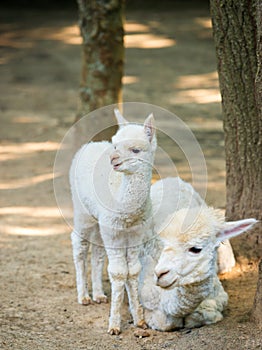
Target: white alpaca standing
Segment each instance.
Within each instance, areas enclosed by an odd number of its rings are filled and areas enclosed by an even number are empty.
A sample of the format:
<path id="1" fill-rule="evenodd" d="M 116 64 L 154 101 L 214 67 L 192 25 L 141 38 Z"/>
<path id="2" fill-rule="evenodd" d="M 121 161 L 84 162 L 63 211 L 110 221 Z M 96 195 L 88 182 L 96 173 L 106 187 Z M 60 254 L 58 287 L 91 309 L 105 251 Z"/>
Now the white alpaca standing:
<path id="1" fill-rule="evenodd" d="M 143 310 L 139 302 L 138 293 L 138 276 L 142 267 L 138 258 L 142 244 L 152 233 L 152 218 L 150 194 L 153 161 L 156 148 L 156 140 L 152 114 L 147 118 L 143 126 L 134 124 L 128 124 L 117 109 L 115 112 L 120 128 L 112 140 L 112 144 L 108 142 L 95 142 L 84 145 L 78 152 L 73 160 L 70 172 L 70 180 L 74 210 L 74 228 L 72 236 L 73 253 L 76 271 L 78 298 L 78 303 L 87 304 L 91 302 L 87 285 L 87 253 L 91 241 L 92 243 L 92 265 L 93 299 L 98 302 L 106 301 L 102 286 L 102 274 L 104 254 L 103 244 L 105 246 L 109 262 L 108 271 L 111 283 L 111 307 L 108 333 L 113 334 L 119 334 L 120 330 L 121 317 L 120 313 L 124 295 L 125 287 L 128 294 L 130 309 L 135 325 L 142 327 L 146 326 L 143 315 Z"/>
<path id="2" fill-rule="evenodd" d="M 250 228 L 257 220 L 249 219 L 232 222 L 225 222 L 221 212 L 202 204 L 202 201 L 189 184 L 184 183 L 179 179 L 165 179 L 152 186 L 152 195 L 153 203 L 159 203 L 161 188 L 168 189 L 168 182 L 176 181 L 178 194 L 177 209 L 159 229 L 161 238 L 156 239 L 147 244 L 143 260 L 143 268 L 140 280 L 140 291 L 141 301 L 145 311 L 145 320 L 151 328 L 164 331 L 185 327 L 190 328 L 218 322 L 223 318 L 222 312 L 229 298 L 217 276 L 216 260 L 217 256 L 216 251 L 222 241 L 238 235 Z M 155 212 L 155 217 L 158 222 L 165 209 L 160 210 Z"/>

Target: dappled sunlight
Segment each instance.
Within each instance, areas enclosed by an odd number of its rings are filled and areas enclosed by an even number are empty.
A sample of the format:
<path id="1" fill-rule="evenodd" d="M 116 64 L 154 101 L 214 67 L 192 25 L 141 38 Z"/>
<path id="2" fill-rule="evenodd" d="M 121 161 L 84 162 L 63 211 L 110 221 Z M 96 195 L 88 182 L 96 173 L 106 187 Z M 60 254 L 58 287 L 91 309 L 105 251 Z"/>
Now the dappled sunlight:
<path id="1" fill-rule="evenodd" d="M 150 27 L 148 25 L 140 24 L 142 23 L 132 22 L 127 22 L 124 24 L 124 28 L 126 33 L 135 32 L 148 32 L 150 31 Z"/>
<path id="2" fill-rule="evenodd" d="M 221 120 L 210 119 L 210 120 L 202 118 L 197 118 L 197 117 L 191 122 L 192 121 L 187 122 L 188 127 L 193 131 L 198 131 L 202 130 L 209 131 L 219 131 L 223 132 L 223 124 Z"/>
<path id="3" fill-rule="evenodd" d="M 41 123 L 45 121 L 45 118 L 34 115 L 30 116 L 29 115 L 25 115 L 23 116 L 18 116 L 13 118 L 12 121 L 13 123 L 26 124 L 37 123 Z"/>
<path id="4" fill-rule="evenodd" d="M 20 179 L 11 180 L 7 181 L 4 181 L 0 183 L 0 190 L 4 190 L 17 189 L 27 187 L 41 183 L 47 181 L 52 180 L 54 176 L 53 172 L 51 173 L 50 173 L 38 175 L 33 176 Z"/>
<path id="5" fill-rule="evenodd" d="M 28 29 L 11 30 L 10 32 L 2 33 L 0 41 L 1 45 L 12 48 L 21 49 L 29 48 L 33 47 L 36 40 L 52 40 L 64 42 L 64 43 L 73 45 L 77 45 L 81 44 L 82 40 L 79 32 L 79 28 L 76 24 L 71 26 L 61 28 L 47 27 L 42 27 L 36 28 L 32 30 Z"/>
<path id="6" fill-rule="evenodd" d="M 64 44 L 75 45 L 80 45 L 82 41 L 79 27 L 76 23 L 75 25 L 66 26 L 61 28 L 55 27 L 40 27 L 32 29 L 16 29 L 10 28 L 8 32 L 3 32 L 1 35 L 0 44 L 5 47 L 20 49 L 32 48 L 37 40 L 49 40 L 63 42 Z M 125 46 L 128 48 L 133 48 L 154 49 L 169 47 L 175 45 L 175 40 L 173 39 L 167 38 L 162 35 L 152 34 L 150 26 L 136 22 L 126 22 L 124 28 L 126 33 L 125 38 Z M 4 64 L 7 63 L 7 58 L 5 59 L 1 59 L 0 64 Z"/>
<path id="7" fill-rule="evenodd" d="M 139 78 L 136 76 L 123 76 L 122 81 L 123 84 L 126 85 L 137 83 L 139 82 Z"/>
<path id="8" fill-rule="evenodd" d="M 218 75 L 216 71 L 210 73 L 195 75 L 185 75 L 179 77 L 173 87 L 177 90 L 176 95 L 171 98 L 173 103 L 195 103 L 202 104 L 213 103 L 217 103 L 221 102 L 221 97 L 219 87 L 218 79 Z"/>
<path id="9" fill-rule="evenodd" d="M 126 49 L 127 48 L 155 49 L 164 48 L 174 46 L 176 43 L 174 39 L 171 39 L 158 34 L 152 33 L 152 29 L 150 25 L 147 25 L 136 22 L 128 22 L 124 24 L 125 34 L 124 40 Z"/>
<path id="10" fill-rule="evenodd" d="M 1 230 L 2 230 L 4 234 L 13 235 L 41 236 L 46 236 L 59 234 L 68 233 L 70 228 L 61 220 L 61 215 L 60 211 L 58 207 L 39 206 L 35 207 L 27 206 L 13 206 L 11 207 L 6 207 L 0 208 L 0 216 L 2 220 Z M 41 224 L 38 223 L 40 219 Z"/>
<path id="11" fill-rule="evenodd" d="M 212 27 L 212 22 L 210 18 L 206 18 L 198 17 L 196 18 L 195 18 L 194 22 L 198 24 L 199 25 L 204 28 L 211 29 Z"/>
<path id="12" fill-rule="evenodd" d="M 6 226 L 4 229 L 4 233 L 7 234 L 11 235 L 36 236 L 47 236 L 61 234 L 66 233 L 66 226 L 64 225 L 52 225 L 49 227 L 38 227 L 40 226 L 30 227 L 10 226 Z"/>
<path id="13" fill-rule="evenodd" d="M 59 148 L 60 144 L 56 142 L 53 142 L 49 141 L 47 142 L 29 142 L 13 144 L 1 144 L 0 151 L 0 161 L 4 161 L 21 158 L 27 155 L 34 154 L 32 153 L 38 152 L 55 151 Z"/>
<path id="14" fill-rule="evenodd" d="M 80 35 L 80 31 L 78 26 L 76 25 L 72 25 L 74 26 L 70 26 L 62 28 L 62 29 L 50 32 L 45 29 L 46 33 L 46 39 L 53 40 L 61 41 L 65 43 L 66 44 L 76 45 L 80 45 L 82 43 L 82 39 Z"/>
<path id="15" fill-rule="evenodd" d="M 0 215 L 21 215 L 33 217 L 38 217 L 47 218 L 45 217 L 52 218 L 58 218 L 62 215 L 61 214 L 58 208 L 59 207 L 34 207 L 26 206 L 18 207 L 15 206 L 11 207 L 4 207 L 0 208 Z"/>
<path id="16" fill-rule="evenodd" d="M 194 19 L 194 21 L 200 28 L 201 29 L 197 31 L 197 37 L 201 39 L 211 39 L 212 41 L 212 23 L 210 18 L 208 17 L 198 17 Z"/>
<path id="17" fill-rule="evenodd" d="M 5 152 L 20 153 L 29 153 L 39 151 L 49 151 L 58 149 L 58 148 L 60 144 L 56 142 L 46 141 L 48 142 L 28 142 L 16 144 L 1 145 L 0 153 Z"/>
<path id="18" fill-rule="evenodd" d="M 145 33 L 147 34 L 135 34 L 129 35 L 128 33 L 125 37 L 125 47 L 128 48 L 132 48 L 151 49 L 157 49 L 175 46 L 176 42 L 174 39 L 172 39 L 150 33 Z"/>
<path id="19" fill-rule="evenodd" d="M 175 99 L 175 103 L 195 103 L 202 104 L 213 103 L 217 103 L 221 102 L 221 98 L 220 91 L 217 89 L 193 89 L 195 90 L 190 90 L 180 91 L 176 93 Z"/>
<path id="20" fill-rule="evenodd" d="M 188 75 L 180 76 L 174 86 L 176 88 L 182 89 L 203 88 L 210 88 L 214 87 L 219 88 L 218 78 L 218 74 L 215 70 L 214 72 L 210 72 L 205 74 L 192 75 Z"/>
<path id="21" fill-rule="evenodd" d="M 5 32 L 1 33 L 0 44 L 5 47 L 17 49 L 22 49 L 31 48 L 33 45 L 33 41 L 28 39 L 30 38 L 28 37 L 25 38 L 26 32 L 30 32 L 31 31 L 20 30 L 18 31 L 14 30 L 9 32 Z M 6 63 L 5 61 L 2 63 Z"/>

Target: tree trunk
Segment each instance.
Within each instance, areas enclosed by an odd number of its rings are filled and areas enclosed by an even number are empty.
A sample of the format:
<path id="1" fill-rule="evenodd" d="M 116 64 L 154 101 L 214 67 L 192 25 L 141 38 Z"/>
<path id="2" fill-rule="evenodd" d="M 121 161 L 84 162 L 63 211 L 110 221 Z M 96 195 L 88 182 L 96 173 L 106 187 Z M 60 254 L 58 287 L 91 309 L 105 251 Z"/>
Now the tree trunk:
<path id="1" fill-rule="evenodd" d="M 124 0 L 77 0 L 79 9 L 80 28 L 83 41 L 82 48 L 82 75 L 80 87 L 80 106 L 77 115 L 77 120 L 91 112 L 101 107 L 121 102 L 121 92 L 124 61 L 124 49 L 123 38 L 124 34 L 123 25 L 123 16 Z M 86 128 L 90 131 L 91 127 L 94 131 L 95 136 L 91 139 L 108 139 L 113 135 L 113 130 L 108 130 L 107 127 L 115 122 L 112 109 L 103 111 L 103 117 L 91 116 L 87 119 Z M 76 133 L 77 139 L 81 138 L 81 134 L 85 135 L 85 130 L 84 123 L 81 122 Z M 101 131 L 98 136 L 97 131 Z"/>
<path id="2" fill-rule="evenodd" d="M 258 30 L 257 35 L 257 54 L 258 66 L 256 78 L 256 90 L 257 104 L 259 112 L 260 119 L 262 115 L 262 2 L 259 0 L 257 0 L 257 26 Z M 251 315 L 251 319 L 262 329 L 262 258 L 259 265 L 258 280 L 257 289 L 256 293 L 253 307 Z"/>
<path id="3" fill-rule="evenodd" d="M 261 202 L 262 166 L 261 156 L 262 152 L 262 124 L 261 101 L 261 72 L 258 78 L 258 60 L 259 48 L 257 40 L 259 28 L 256 22 L 257 17 L 261 10 L 261 4 L 256 0 L 210 0 L 213 32 L 216 49 L 221 94 L 225 136 L 226 168 L 226 183 L 227 195 L 226 216 L 228 220 L 234 220 L 251 217 L 262 220 Z M 262 236 L 261 225 L 256 225 L 254 230 L 233 240 L 233 247 L 235 248 L 237 257 L 242 256 L 250 258 L 261 256 Z"/>
<path id="4" fill-rule="evenodd" d="M 262 328 L 262 261 L 261 259 L 259 266 L 259 271 L 258 280 L 257 289 L 254 302 L 253 308 L 251 314 L 251 320 L 255 322 L 258 326 L 258 327 Z"/>

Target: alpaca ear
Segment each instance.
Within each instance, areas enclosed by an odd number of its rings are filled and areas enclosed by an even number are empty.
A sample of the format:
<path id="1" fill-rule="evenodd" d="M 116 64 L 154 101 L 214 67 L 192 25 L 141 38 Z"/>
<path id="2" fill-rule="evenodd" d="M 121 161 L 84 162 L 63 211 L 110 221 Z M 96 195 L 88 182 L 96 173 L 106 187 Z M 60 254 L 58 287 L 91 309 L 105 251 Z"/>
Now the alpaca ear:
<path id="1" fill-rule="evenodd" d="M 220 242 L 230 238 L 235 237 L 241 234 L 250 229 L 254 224 L 258 222 L 257 220 L 253 218 L 248 218 L 250 219 L 238 220 L 240 221 L 225 222 L 223 226 L 220 230 L 217 235 L 217 241 Z"/>
<path id="2" fill-rule="evenodd" d="M 117 120 L 118 125 L 120 128 L 128 124 L 128 121 L 125 119 L 117 108 L 115 108 L 114 111 L 115 116 Z"/>
<path id="3" fill-rule="evenodd" d="M 144 131 L 148 138 L 151 143 L 152 140 L 155 132 L 154 123 L 154 118 L 152 112 L 147 118 L 144 123 Z"/>

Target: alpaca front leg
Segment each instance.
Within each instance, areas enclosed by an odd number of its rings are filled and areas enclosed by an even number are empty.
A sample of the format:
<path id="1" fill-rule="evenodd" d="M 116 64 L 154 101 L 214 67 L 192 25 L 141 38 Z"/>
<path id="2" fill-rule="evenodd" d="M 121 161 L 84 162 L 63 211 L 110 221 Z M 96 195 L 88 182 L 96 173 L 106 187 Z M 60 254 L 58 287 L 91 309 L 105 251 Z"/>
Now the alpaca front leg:
<path id="1" fill-rule="evenodd" d="M 92 301 L 90 297 L 88 292 L 87 275 L 87 254 L 89 247 L 89 242 L 79 236 L 78 232 L 73 231 L 71 235 L 72 244 L 73 252 L 73 257 L 75 265 L 76 275 L 76 279 L 78 299 L 78 303 L 84 305 L 89 305 Z"/>
<path id="2" fill-rule="evenodd" d="M 111 304 L 108 333 L 112 335 L 118 335 L 121 330 L 121 313 L 124 295 L 125 288 L 125 284 L 127 277 L 128 271 L 125 257 L 125 253 L 123 249 L 115 249 L 113 250 L 109 249 L 107 251 L 109 263 L 108 267 L 108 271 L 111 283 Z"/>
<path id="3" fill-rule="evenodd" d="M 128 295 L 130 309 L 133 319 L 135 327 L 136 326 L 146 329 L 147 325 L 144 319 L 144 315 L 142 306 L 139 301 L 138 284 L 139 274 L 141 270 L 141 265 L 139 259 L 139 250 L 135 248 L 128 248 L 127 252 L 128 268 L 128 274 L 126 283 L 126 287 Z"/>
<path id="4" fill-rule="evenodd" d="M 215 276 L 214 281 L 214 285 L 212 293 L 208 298 L 203 300 L 197 308 L 190 314 L 185 318 L 185 327 L 188 328 L 199 327 L 203 325 L 217 323 L 223 319 L 223 315 L 222 313 L 227 304 L 228 300 L 228 296 L 223 287 L 217 276 Z"/>
<path id="5" fill-rule="evenodd" d="M 124 295 L 125 285 L 125 281 L 123 280 L 117 280 L 111 279 L 111 289 L 112 293 L 111 300 L 111 305 L 109 323 L 108 333 L 112 335 L 117 335 L 120 333 L 121 329 L 121 313 Z"/>
<path id="6" fill-rule="evenodd" d="M 183 318 L 177 318 L 165 313 L 161 308 L 158 308 L 153 310 L 149 310 L 145 309 L 145 318 L 147 323 L 149 327 L 155 330 L 162 331 L 166 332 L 183 328 Z"/>
<path id="7" fill-rule="evenodd" d="M 185 328 L 195 328 L 200 327 L 204 325 L 208 325 L 216 323 L 222 320 L 223 318 L 222 312 L 221 312 L 217 306 L 217 303 L 215 299 L 207 299 L 202 302 L 198 308 L 189 315 L 185 317 L 185 321 L 184 322 Z"/>
<path id="8" fill-rule="evenodd" d="M 104 261 L 105 255 L 105 250 L 103 246 L 95 245 L 97 244 L 92 244 L 92 253 L 91 257 L 92 273 L 92 280 L 93 296 L 93 300 L 97 303 L 107 303 L 108 299 L 106 295 L 104 294 L 102 282 L 103 272 Z"/>

